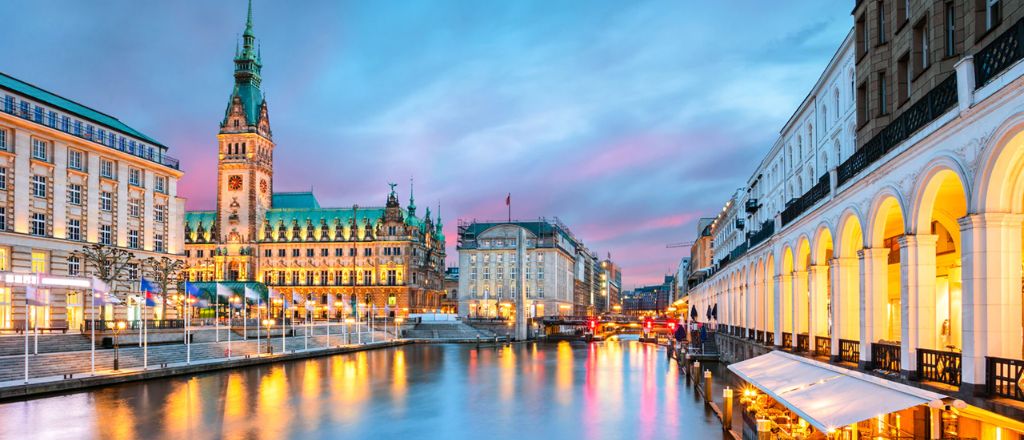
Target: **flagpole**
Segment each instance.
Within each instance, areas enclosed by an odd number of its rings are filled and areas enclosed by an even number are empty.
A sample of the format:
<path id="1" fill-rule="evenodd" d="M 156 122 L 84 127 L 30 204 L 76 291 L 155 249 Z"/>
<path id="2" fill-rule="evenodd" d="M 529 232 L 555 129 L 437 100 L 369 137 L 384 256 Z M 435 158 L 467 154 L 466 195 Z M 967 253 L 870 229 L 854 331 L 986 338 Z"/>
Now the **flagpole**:
<path id="1" fill-rule="evenodd" d="M 28 334 L 29 326 L 29 319 L 28 288 L 26 288 L 25 305 L 25 319 L 24 346 L 24 380 L 25 384 L 28 384 L 29 378 L 29 358 L 28 354 L 29 350 Z"/>
<path id="2" fill-rule="evenodd" d="M 186 310 L 185 321 L 185 328 L 186 356 L 186 364 L 189 365 L 191 364 L 191 340 L 190 336 L 191 310 L 191 298 L 189 293 L 186 289 L 185 299 L 186 303 L 185 304 L 184 310 Z"/>
<path id="3" fill-rule="evenodd" d="M 96 306 L 96 291 L 91 289 L 92 308 L 92 312 L 91 341 L 91 373 L 94 377 L 95 373 L 95 348 Z"/>
<path id="4" fill-rule="evenodd" d="M 234 308 L 229 303 L 228 336 L 228 341 L 227 358 L 230 359 L 232 354 L 231 350 L 232 340 L 232 322 L 233 314 L 232 309 Z M 228 302 L 230 303 L 230 297 Z"/>
<path id="5" fill-rule="evenodd" d="M 259 356 L 261 352 L 260 331 L 261 331 L 260 312 L 260 298 L 257 292 L 257 317 L 256 321 L 257 333 L 257 340 L 256 355 Z"/>
<path id="6" fill-rule="evenodd" d="M 328 295 L 327 322 L 327 342 L 326 344 L 327 348 L 330 348 L 330 333 L 331 319 L 330 321 L 331 308 L 330 295 Z"/>
<path id="7" fill-rule="evenodd" d="M 245 298 L 244 289 L 243 291 L 242 305 L 243 311 L 243 341 L 247 341 L 247 298 Z"/>
<path id="8" fill-rule="evenodd" d="M 217 293 L 215 287 L 215 342 L 219 342 L 219 294 Z"/>
<path id="9" fill-rule="evenodd" d="M 144 370 L 148 370 L 148 322 L 147 318 L 148 312 L 148 302 L 144 302 L 142 311 L 143 327 L 143 342 L 142 340 L 144 351 Z"/>
<path id="10" fill-rule="evenodd" d="M 287 332 L 286 328 L 287 310 L 287 303 L 291 300 L 285 300 L 284 295 L 280 293 L 280 297 L 282 301 L 282 319 L 281 323 L 282 335 L 281 339 L 282 341 L 282 349 L 281 354 L 286 354 L 286 336 Z"/>
<path id="11" fill-rule="evenodd" d="M 304 350 L 308 350 L 308 338 L 310 329 L 309 324 L 309 300 L 307 295 L 305 307 L 305 311 L 304 315 L 305 319 L 304 340 Z"/>

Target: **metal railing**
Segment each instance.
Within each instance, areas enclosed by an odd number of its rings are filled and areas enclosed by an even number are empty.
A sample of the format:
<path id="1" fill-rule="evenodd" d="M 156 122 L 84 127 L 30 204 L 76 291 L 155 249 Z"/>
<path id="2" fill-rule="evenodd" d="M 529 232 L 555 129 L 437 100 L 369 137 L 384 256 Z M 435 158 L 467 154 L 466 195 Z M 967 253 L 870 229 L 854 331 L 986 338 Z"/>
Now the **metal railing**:
<path id="1" fill-rule="evenodd" d="M 782 335 L 782 347 L 792 349 L 793 347 L 793 341 L 792 334 L 788 332 L 783 332 Z"/>
<path id="2" fill-rule="evenodd" d="M 933 381 L 955 386 L 959 386 L 961 382 L 961 354 L 956 352 L 926 349 L 918 348 L 917 352 L 918 368 L 921 380 Z"/>
<path id="3" fill-rule="evenodd" d="M 809 334 L 797 334 L 797 342 L 796 351 L 801 352 L 809 352 Z"/>
<path id="4" fill-rule="evenodd" d="M 764 344 L 770 346 L 774 345 L 775 339 L 774 334 L 775 333 L 770 331 L 765 333 Z"/>
<path id="5" fill-rule="evenodd" d="M 83 331 L 92 331 L 94 323 L 96 331 L 112 331 L 117 329 L 119 322 L 124 322 L 125 326 L 124 330 L 138 330 L 143 328 L 143 320 L 122 321 L 110 320 L 88 320 L 83 322 L 82 327 Z M 146 320 L 145 327 L 152 330 L 171 329 L 177 329 L 184 328 L 184 320 L 180 319 L 169 319 L 167 320 Z"/>
<path id="6" fill-rule="evenodd" d="M 1024 58 L 1024 18 L 1016 23 L 986 46 L 973 55 L 975 72 L 975 87 L 979 89 L 1012 65 Z"/>
<path id="7" fill-rule="evenodd" d="M 837 167 L 837 187 L 847 182 L 909 137 L 915 132 L 936 119 L 950 109 L 956 106 L 958 101 L 956 76 L 955 71 L 891 122 L 846 160 Z"/>
<path id="8" fill-rule="evenodd" d="M 871 358 L 874 369 L 895 373 L 899 373 L 901 368 L 901 349 L 900 345 L 884 343 L 871 343 Z"/>
<path id="9" fill-rule="evenodd" d="M 32 103 L 30 107 L 23 107 L 15 104 L 13 97 L 3 100 L 0 106 L 0 111 L 40 124 L 76 137 L 145 159 L 175 169 L 180 169 L 179 160 L 163 153 L 163 148 L 139 143 L 134 146 L 129 143 L 115 143 L 113 139 L 84 129 L 81 124 L 70 123 L 66 125 L 58 122 L 59 118 L 51 117 L 49 113 L 44 117 L 42 112 L 37 112 L 34 108 L 41 108 Z M 106 133 L 114 134 L 114 130 Z"/>
<path id="10" fill-rule="evenodd" d="M 829 357 L 831 354 L 831 338 L 819 336 L 815 338 L 815 355 Z"/>
<path id="11" fill-rule="evenodd" d="M 805 193 L 782 211 L 781 215 L 781 219 L 783 226 L 787 225 L 828 195 L 831 191 L 829 174 L 824 174 L 819 178 L 818 182 Z"/>
<path id="12" fill-rule="evenodd" d="M 990 357 L 986 357 L 986 379 L 987 389 L 989 396 L 998 397 L 1003 397 L 1020 401 L 1024 401 L 1024 382 L 1019 379 L 1024 376 L 1024 360 Z"/>
<path id="13" fill-rule="evenodd" d="M 860 355 L 860 345 L 859 341 L 856 341 L 844 339 L 839 339 L 839 347 L 840 361 L 858 363 Z"/>
<path id="14" fill-rule="evenodd" d="M 756 246 L 771 237 L 775 231 L 775 224 L 774 219 L 769 219 L 761 224 L 760 228 L 756 231 L 753 232 L 748 235 L 748 247 L 751 248 Z"/>
<path id="15" fill-rule="evenodd" d="M 755 341 L 763 344 L 765 339 L 765 335 L 764 331 L 760 330 L 756 330 L 755 333 Z"/>

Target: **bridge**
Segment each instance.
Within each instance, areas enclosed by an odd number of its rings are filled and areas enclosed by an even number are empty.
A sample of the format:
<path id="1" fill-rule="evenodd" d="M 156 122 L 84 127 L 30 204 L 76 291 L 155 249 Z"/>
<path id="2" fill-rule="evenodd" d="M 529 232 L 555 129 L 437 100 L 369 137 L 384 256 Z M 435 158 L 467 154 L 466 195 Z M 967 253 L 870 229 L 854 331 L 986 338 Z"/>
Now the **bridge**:
<path id="1" fill-rule="evenodd" d="M 545 337 L 556 340 L 603 340 L 611 336 L 621 334 L 640 334 L 642 339 L 648 339 L 671 338 L 675 330 L 676 322 L 668 318 L 644 318 L 622 315 L 603 315 L 601 316 L 564 316 L 535 318 Z"/>

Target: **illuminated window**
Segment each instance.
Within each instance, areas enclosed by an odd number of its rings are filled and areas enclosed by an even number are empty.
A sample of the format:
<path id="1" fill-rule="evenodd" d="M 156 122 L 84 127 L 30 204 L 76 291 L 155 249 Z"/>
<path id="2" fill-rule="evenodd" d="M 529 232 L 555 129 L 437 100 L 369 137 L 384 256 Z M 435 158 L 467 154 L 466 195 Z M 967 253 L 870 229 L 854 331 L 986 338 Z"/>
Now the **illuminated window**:
<path id="1" fill-rule="evenodd" d="M 11 289 L 6 287 L 0 287 L 0 329 L 10 329 L 12 325 L 11 319 L 13 310 Z"/>
<path id="2" fill-rule="evenodd" d="M 32 252 L 31 257 L 31 271 L 34 273 L 47 273 L 47 254 L 44 252 Z"/>
<path id="3" fill-rule="evenodd" d="M 0 270 L 6 271 L 10 271 L 9 248 L 0 247 Z"/>

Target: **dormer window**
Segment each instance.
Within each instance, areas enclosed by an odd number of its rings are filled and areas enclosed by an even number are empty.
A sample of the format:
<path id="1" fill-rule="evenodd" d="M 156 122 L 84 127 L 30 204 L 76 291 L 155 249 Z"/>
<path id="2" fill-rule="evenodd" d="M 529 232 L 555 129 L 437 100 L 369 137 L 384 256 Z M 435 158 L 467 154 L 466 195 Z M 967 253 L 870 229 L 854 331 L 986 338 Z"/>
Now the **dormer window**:
<path id="1" fill-rule="evenodd" d="M 240 125 L 238 120 L 236 118 L 234 121 L 234 128 L 239 128 Z"/>

